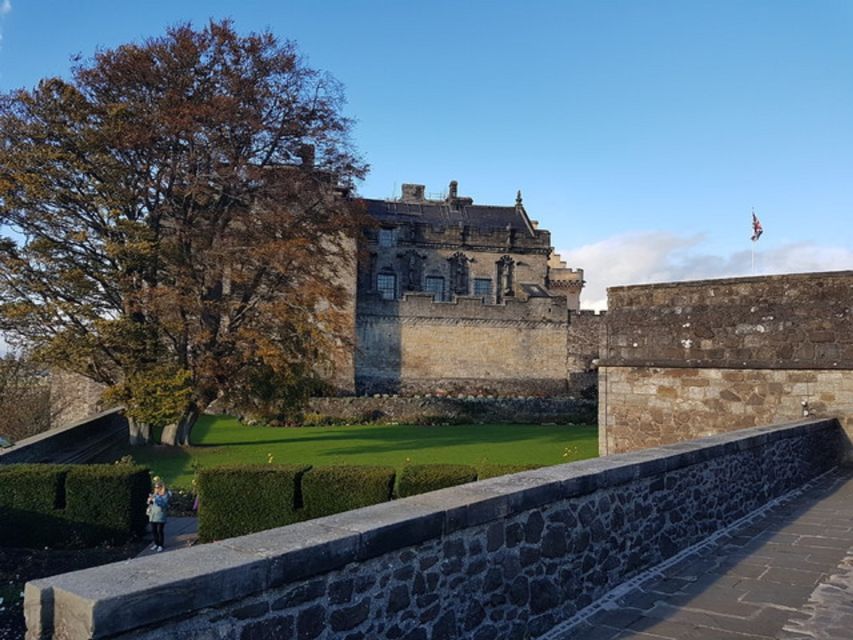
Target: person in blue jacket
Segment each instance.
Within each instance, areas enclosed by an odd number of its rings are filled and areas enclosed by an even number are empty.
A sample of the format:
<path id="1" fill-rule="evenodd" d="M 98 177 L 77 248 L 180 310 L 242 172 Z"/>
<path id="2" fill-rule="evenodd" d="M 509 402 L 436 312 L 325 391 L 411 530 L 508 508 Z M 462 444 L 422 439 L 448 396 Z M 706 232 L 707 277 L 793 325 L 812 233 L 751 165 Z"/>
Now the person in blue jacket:
<path id="1" fill-rule="evenodd" d="M 170 494 L 161 480 L 155 479 L 153 492 L 148 496 L 148 507 L 147 511 L 152 530 L 153 538 L 152 550 L 159 552 L 163 551 L 164 543 L 164 530 Z"/>

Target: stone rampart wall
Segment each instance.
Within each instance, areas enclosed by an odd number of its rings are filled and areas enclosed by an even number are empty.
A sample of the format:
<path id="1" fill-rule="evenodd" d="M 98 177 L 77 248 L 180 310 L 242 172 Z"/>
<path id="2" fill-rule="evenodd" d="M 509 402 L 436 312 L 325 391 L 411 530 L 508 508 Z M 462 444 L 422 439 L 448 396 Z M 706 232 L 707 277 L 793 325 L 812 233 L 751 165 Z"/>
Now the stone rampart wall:
<path id="1" fill-rule="evenodd" d="M 360 305 L 357 316 L 356 365 L 356 387 L 359 393 L 390 393 L 419 394 L 439 392 L 502 395 L 554 395 L 567 392 L 565 360 L 568 320 L 565 298 L 538 298 L 523 302 L 511 300 L 504 305 L 487 305 L 477 298 L 460 298 L 453 302 L 434 302 L 428 294 L 409 294 L 401 301 L 373 301 Z"/>
<path id="2" fill-rule="evenodd" d="M 853 437 L 853 271 L 844 271 L 621 287 L 608 290 L 609 309 L 605 321 L 605 338 L 599 375 L 599 433 L 601 454 L 617 453 L 755 425 L 792 419 L 806 412 L 813 416 L 838 416 L 848 433 Z"/>
<path id="3" fill-rule="evenodd" d="M 842 271 L 687 282 L 608 288 L 607 338 L 601 363 L 611 366 L 674 366 L 761 369 L 853 369 L 853 271 Z"/>
<path id="4" fill-rule="evenodd" d="M 596 313 L 591 311 L 572 311 L 570 315 L 570 323 L 568 328 L 566 369 L 570 393 L 580 394 L 584 397 L 594 397 L 597 385 L 597 369 L 600 356 L 600 351 L 605 335 L 605 312 Z"/>
<path id="5" fill-rule="evenodd" d="M 478 639 L 538 638 L 567 621 L 613 588 L 837 465 L 842 450 L 837 422 L 827 420 L 749 430 L 656 449 L 530 471 L 430 493 L 247 536 L 33 581 L 24 588 L 28 638 L 116 638 L 141 640 L 222 638 L 339 639 Z"/>

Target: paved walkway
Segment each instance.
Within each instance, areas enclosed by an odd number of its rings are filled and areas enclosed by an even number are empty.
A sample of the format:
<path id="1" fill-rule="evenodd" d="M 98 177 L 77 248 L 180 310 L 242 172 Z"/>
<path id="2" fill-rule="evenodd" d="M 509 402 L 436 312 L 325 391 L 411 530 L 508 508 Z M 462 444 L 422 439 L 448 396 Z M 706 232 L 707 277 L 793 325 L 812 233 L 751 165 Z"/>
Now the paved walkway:
<path id="1" fill-rule="evenodd" d="M 831 472 L 794 497 L 773 508 L 750 523 L 720 537 L 716 543 L 688 555 L 620 597 L 581 624 L 557 636 L 562 640 L 767 640 L 853 640 L 853 469 L 847 468 Z"/>
<path id="2" fill-rule="evenodd" d="M 164 552 L 186 547 L 193 545 L 197 538 L 197 517 L 169 517 L 164 528 Z M 155 553 L 150 544 L 136 557 L 141 557 Z M 146 535 L 149 540 L 151 539 L 151 532 L 149 525 Z"/>

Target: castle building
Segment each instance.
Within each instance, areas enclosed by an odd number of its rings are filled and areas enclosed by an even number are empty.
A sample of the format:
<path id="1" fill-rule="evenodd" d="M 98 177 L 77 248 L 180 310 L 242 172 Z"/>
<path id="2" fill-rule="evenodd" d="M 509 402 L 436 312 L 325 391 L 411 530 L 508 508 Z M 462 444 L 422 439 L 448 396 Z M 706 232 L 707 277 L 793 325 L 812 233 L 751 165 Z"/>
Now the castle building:
<path id="1" fill-rule="evenodd" d="M 338 395 L 389 393 L 453 395 L 551 396 L 569 393 L 580 394 L 596 385 L 590 362 L 598 356 L 599 316 L 579 309 L 584 271 L 567 267 L 551 246 L 551 236 L 528 216 L 519 193 L 514 204 L 506 206 L 474 204 L 471 197 L 460 197 L 454 180 L 446 196 L 436 199 L 426 198 L 424 185 L 405 184 L 400 199 L 362 201 L 373 222 L 365 229 L 360 249 L 353 248 L 353 260 L 339 268 L 337 276 L 352 294 L 344 307 L 352 347 L 341 351 L 325 375 Z M 73 375 L 54 375 L 51 393 L 65 406 L 57 422 L 65 424 L 96 412 L 102 388 Z"/>
<path id="2" fill-rule="evenodd" d="M 428 199 L 423 185 L 403 184 L 401 199 L 388 200 L 365 199 L 366 208 L 376 225 L 366 230 L 365 246 L 357 270 L 356 314 L 355 387 L 357 392 L 426 393 L 437 392 L 548 394 L 566 392 L 566 349 L 568 312 L 578 310 L 583 281 L 583 270 L 567 268 L 553 249 L 549 232 L 541 229 L 525 210 L 520 191 L 513 206 L 475 205 L 472 198 L 459 196 L 456 180 L 451 182 L 446 198 Z"/>

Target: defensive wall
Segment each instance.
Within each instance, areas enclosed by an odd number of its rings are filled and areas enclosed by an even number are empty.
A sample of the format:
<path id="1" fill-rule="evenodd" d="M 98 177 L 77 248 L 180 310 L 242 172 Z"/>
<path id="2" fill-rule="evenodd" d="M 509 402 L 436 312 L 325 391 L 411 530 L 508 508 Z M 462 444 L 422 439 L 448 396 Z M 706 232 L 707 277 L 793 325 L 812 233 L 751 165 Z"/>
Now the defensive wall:
<path id="1" fill-rule="evenodd" d="M 844 450 L 839 422 L 827 419 L 756 428 L 653 449 L 530 471 L 430 493 L 268 531 L 29 582 L 24 589 L 28 639 L 133 638 L 137 640 L 229 638 L 437 640 L 471 638 L 482 640 L 536 638 L 581 619 L 597 600 L 622 583 L 755 512 L 838 464 Z"/>
<path id="2" fill-rule="evenodd" d="M 450 302 L 434 302 L 430 293 L 408 293 L 400 300 L 383 300 L 378 297 L 360 301 L 356 316 L 356 388 L 359 394 L 396 393 L 407 395 L 441 392 L 504 395 L 555 395 L 567 392 L 566 354 L 568 331 L 568 313 L 565 298 L 531 298 L 526 301 L 510 299 L 501 304 L 484 304 L 479 297 L 458 297 Z"/>
<path id="3" fill-rule="evenodd" d="M 599 448 L 602 455 L 650 447 L 715 433 L 809 416 L 838 416 L 849 435 L 853 435 L 853 271 L 842 271 L 699 281 L 610 288 L 599 372 Z"/>

